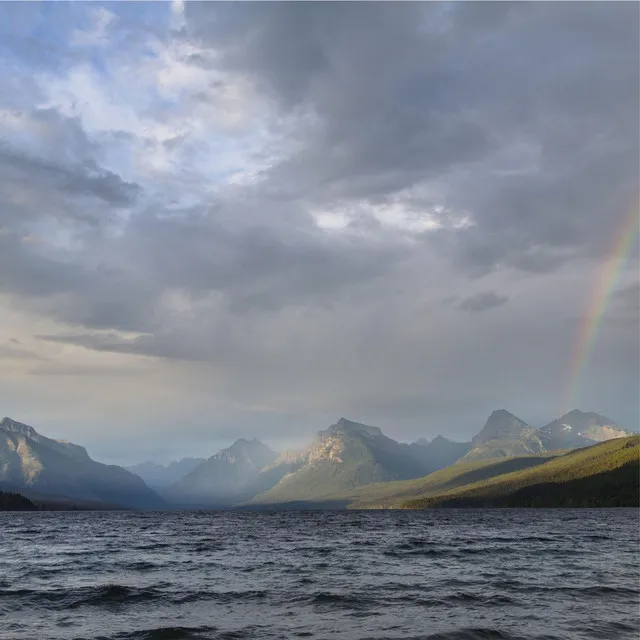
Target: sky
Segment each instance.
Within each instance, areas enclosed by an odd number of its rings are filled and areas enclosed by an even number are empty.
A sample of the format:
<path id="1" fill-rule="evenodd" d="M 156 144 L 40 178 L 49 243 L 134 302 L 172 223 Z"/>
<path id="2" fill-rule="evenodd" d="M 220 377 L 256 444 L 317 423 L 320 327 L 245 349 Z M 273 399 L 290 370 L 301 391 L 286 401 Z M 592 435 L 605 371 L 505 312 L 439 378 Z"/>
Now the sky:
<path id="1" fill-rule="evenodd" d="M 612 252 L 639 209 L 639 10 L 638 3 L 104 3 L 86 3 L 2 3 L 0 7 L 0 413 L 35 426 L 41 433 L 84 444 L 95 459 L 121 463 L 210 455 L 239 437 L 257 437 L 277 448 L 300 445 L 341 416 L 378 426 L 399 440 L 442 435 L 461 440 L 479 431 L 492 409 L 505 408 L 537 427 L 576 407 L 601 413 L 628 429 L 639 429 L 639 265 L 637 236 L 610 287 L 606 308 L 595 285 L 617 257 Z M 581 328 L 604 312 L 579 372 L 571 368 L 581 350 Z"/>

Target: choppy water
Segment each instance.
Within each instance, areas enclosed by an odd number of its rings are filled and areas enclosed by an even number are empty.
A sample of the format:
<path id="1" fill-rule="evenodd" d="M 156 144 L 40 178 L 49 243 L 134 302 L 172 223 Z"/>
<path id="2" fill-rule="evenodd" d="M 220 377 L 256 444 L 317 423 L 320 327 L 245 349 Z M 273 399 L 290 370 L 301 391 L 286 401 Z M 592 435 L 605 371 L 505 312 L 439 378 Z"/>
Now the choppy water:
<path id="1" fill-rule="evenodd" d="M 182 513 L 105 512 L 0 513 L 0 638 L 15 640 L 71 639 L 158 640 L 197 638 L 332 638 L 528 639 L 638 638 L 639 624 L 638 510 L 444 510 L 420 512 L 204 512 Z"/>

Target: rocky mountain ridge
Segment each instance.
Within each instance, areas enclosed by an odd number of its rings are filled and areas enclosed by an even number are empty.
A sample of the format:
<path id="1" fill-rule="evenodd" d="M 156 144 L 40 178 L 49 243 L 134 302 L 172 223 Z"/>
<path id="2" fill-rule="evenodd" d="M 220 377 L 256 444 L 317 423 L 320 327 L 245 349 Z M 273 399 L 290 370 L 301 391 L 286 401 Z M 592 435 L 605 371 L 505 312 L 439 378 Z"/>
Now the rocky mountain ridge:
<path id="1" fill-rule="evenodd" d="M 13 492 L 18 491 L 28 497 L 33 492 L 40 495 L 58 498 L 106 503 L 116 506 L 139 508 L 161 507 L 165 504 L 139 477 L 118 466 L 102 464 L 91 459 L 85 448 L 68 442 L 43 437 L 33 427 L 4 417 L 0 422 L 0 490 Z"/>
<path id="2" fill-rule="evenodd" d="M 542 441 L 546 449 L 573 448 L 587 446 L 596 442 L 602 442 L 612 439 L 632 435 L 632 433 L 621 429 L 610 419 L 593 412 L 583 412 L 576 409 L 567 413 L 538 430 Z"/>
<path id="3" fill-rule="evenodd" d="M 168 504 L 180 506 L 227 507 L 242 503 L 279 504 L 319 500 L 372 484 L 415 479 L 460 462 L 542 455 L 552 451 L 580 448 L 630 434 L 602 415 L 573 410 L 538 430 L 504 409 L 492 412 L 482 429 L 468 442 L 455 442 L 440 435 L 429 441 L 424 438 L 410 444 L 397 442 L 384 434 L 380 428 L 342 418 L 326 429 L 317 433 L 315 439 L 304 449 L 279 454 L 257 440 L 241 439 L 207 459 L 184 459 L 166 466 L 145 463 L 125 469 L 92 461 L 85 448 L 63 440 L 55 440 L 41 435 L 31 426 L 6 418 L 0 421 L 0 489 L 7 491 L 25 490 L 42 494 L 106 504 L 144 507 L 161 505 L 163 501 L 133 471 L 137 472 L 159 491 Z M 165 475 L 165 479 L 173 473 L 173 477 L 162 485 L 151 478 Z"/>

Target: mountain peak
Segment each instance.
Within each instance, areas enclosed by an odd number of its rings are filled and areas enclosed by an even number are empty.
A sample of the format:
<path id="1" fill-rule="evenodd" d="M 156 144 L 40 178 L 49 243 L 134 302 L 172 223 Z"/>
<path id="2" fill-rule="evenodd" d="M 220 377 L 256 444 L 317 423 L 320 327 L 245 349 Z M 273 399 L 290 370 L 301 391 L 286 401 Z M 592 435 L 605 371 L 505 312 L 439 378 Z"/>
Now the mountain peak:
<path id="1" fill-rule="evenodd" d="M 209 464 L 214 462 L 224 460 L 231 464 L 244 464 L 248 463 L 261 468 L 273 461 L 278 455 L 266 445 L 257 439 L 247 440 L 243 438 L 239 438 L 230 446 L 219 451 L 208 459 Z"/>
<path id="2" fill-rule="evenodd" d="M 490 415 L 488 420 L 508 419 L 515 418 L 519 420 L 516 416 L 509 411 L 505 409 L 498 409 L 493 411 Z"/>
<path id="3" fill-rule="evenodd" d="M 615 422 L 609 418 L 593 412 L 584 412 L 574 409 L 540 429 L 546 446 L 550 448 L 565 448 L 577 446 L 585 446 L 593 442 L 599 442 L 631 435 L 617 426 Z"/>
<path id="4" fill-rule="evenodd" d="M 34 428 L 26 424 L 17 421 L 9 417 L 5 416 L 0 421 L 0 428 L 15 433 L 20 433 L 31 436 L 34 435 L 38 435 Z"/>
<path id="5" fill-rule="evenodd" d="M 559 418 L 558 420 L 564 422 L 574 421 L 588 423 L 591 425 L 608 426 L 617 426 L 614 420 L 593 412 L 584 412 L 578 409 L 573 409 Z"/>
<path id="6" fill-rule="evenodd" d="M 530 428 L 529 425 L 505 409 L 493 410 L 482 429 L 472 440 L 474 446 L 484 443 L 491 440 L 496 440 L 508 438 L 518 438 L 524 430 Z"/>
<path id="7" fill-rule="evenodd" d="M 382 436 L 383 434 L 380 428 L 363 424 L 341 417 L 337 422 L 321 433 L 323 435 L 329 435 L 341 431 L 347 433 L 374 436 Z"/>
<path id="8" fill-rule="evenodd" d="M 232 445 L 223 451 L 236 452 L 241 451 L 262 450 L 269 449 L 267 446 L 256 438 L 250 440 L 243 438 L 238 438 Z"/>
<path id="9" fill-rule="evenodd" d="M 88 453 L 84 447 L 75 444 L 67 440 L 57 440 L 48 438 L 38 433 L 34 428 L 29 425 L 19 422 L 8 417 L 4 417 L 0 422 L 0 429 L 10 433 L 22 435 L 36 442 L 42 443 L 79 460 L 89 459 Z"/>
<path id="10" fill-rule="evenodd" d="M 255 438 L 251 440 L 239 438 L 230 447 L 221 450 L 194 468 L 166 490 L 166 494 L 181 503 L 194 504 L 226 505 L 245 500 L 253 495 L 254 487 L 260 473 L 263 469 L 274 462 L 278 455 L 262 442 Z"/>

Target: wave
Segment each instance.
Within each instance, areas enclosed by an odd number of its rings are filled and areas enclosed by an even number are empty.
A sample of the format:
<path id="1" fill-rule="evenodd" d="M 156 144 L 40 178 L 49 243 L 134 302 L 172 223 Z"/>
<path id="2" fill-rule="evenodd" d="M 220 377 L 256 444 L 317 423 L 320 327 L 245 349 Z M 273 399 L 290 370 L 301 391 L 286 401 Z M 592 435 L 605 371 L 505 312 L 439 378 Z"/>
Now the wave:
<path id="1" fill-rule="evenodd" d="M 569 586 L 563 585 L 549 586 L 532 584 L 516 580 L 501 580 L 493 582 L 493 586 L 498 588 L 529 592 L 546 593 L 560 592 L 583 597 L 594 597 L 599 598 L 603 596 L 613 595 L 636 596 L 640 595 L 640 590 L 628 587 L 621 587 L 605 585 L 579 586 Z"/>
<path id="2" fill-rule="evenodd" d="M 407 640 L 566 640 L 566 638 L 554 635 L 528 635 L 514 634 L 504 630 L 489 628 L 462 628 L 456 630 L 441 632 L 427 636 L 411 637 L 404 638 Z"/>
<path id="3" fill-rule="evenodd" d="M 141 572 L 154 570 L 155 569 L 162 568 L 163 565 L 146 561 L 135 561 L 122 565 L 123 569 L 135 571 L 141 571 Z"/>
<path id="4" fill-rule="evenodd" d="M 119 633 L 108 637 L 101 637 L 96 640 L 189 640 L 204 639 L 211 640 L 212 636 L 211 634 L 217 631 L 216 627 L 207 626 L 189 627 L 176 626 L 172 627 L 161 627 L 130 632 Z"/>
<path id="5" fill-rule="evenodd" d="M 214 601 L 219 604 L 229 604 L 241 601 L 246 602 L 257 600 L 262 600 L 268 597 L 268 592 L 263 590 L 231 591 L 221 592 L 200 590 L 177 597 L 172 597 L 170 601 L 174 604 L 183 604 L 205 600 Z"/>
<path id="6" fill-rule="evenodd" d="M 517 600 L 509 596 L 501 594 L 479 595 L 466 592 L 460 592 L 447 596 L 442 599 L 444 602 L 455 603 L 460 603 L 477 604 L 489 606 L 497 606 L 512 605 L 517 603 Z"/>
<path id="7" fill-rule="evenodd" d="M 590 637 L 606 640 L 613 638 L 625 637 L 626 635 L 637 634 L 638 628 L 637 624 L 628 624 L 617 621 L 607 621 L 609 622 L 592 623 L 583 629 L 585 633 L 588 633 Z"/>
<path id="8" fill-rule="evenodd" d="M 480 548 L 466 547 L 455 548 L 447 547 L 442 547 L 435 545 L 433 547 L 427 546 L 422 547 L 415 545 L 408 545 L 403 543 L 383 552 L 383 555 L 397 558 L 415 556 L 452 557 L 478 556 L 489 555 L 491 556 L 521 554 L 521 550 L 514 548 L 508 548 L 484 547 Z"/>
<path id="9" fill-rule="evenodd" d="M 421 638 L 420 640 L 561 640 L 561 638 L 556 636 L 531 636 L 515 635 L 509 632 L 498 629 L 488 628 L 465 628 L 446 632 L 438 633 Z"/>
<path id="10" fill-rule="evenodd" d="M 34 640 L 35 636 L 55 640 L 271 640 L 300 637 L 377 640 L 636 640 L 637 626 L 634 616 L 640 596 L 637 565 L 637 512 L 582 512 L 575 525 L 565 525 L 565 512 L 530 512 L 517 514 L 526 526 L 500 511 L 486 515 L 454 511 L 441 513 L 305 514 L 198 515 L 188 514 L 56 514 L 50 518 L 61 529 L 53 543 L 45 542 L 48 526 L 27 545 L 23 536 L 4 535 L 0 569 L 0 636 L 18 640 Z M 602 573 L 602 544 L 617 551 L 608 558 L 606 575 Z M 151 532 L 140 535 L 140 525 L 152 522 Z M 602 534 L 609 534 L 616 543 L 600 542 Z M 424 522 L 428 517 L 437 522 L 436 529 Z"/>
<path id="11" fill-rule="evenodd" d="M 348 609 L 363 609 L 375 606 L 380 606 L 380 600 L 373 598 L 369 598 L 358 595 L 350 595 L 326 592 L 318 592 L 304 599 L 310 604 L 321 607 Z"/>
<path id="12" fill-rule="evenodd" d="M 50 590 L 18 589 L 0 590 L 0 598 L 17 599 L 22 606 L 26 599 L 30 605 L 46 604 L 47 608 L 58 609 L 74 609 L 84 606 L 99 606 L 127 604 L 136 602 L 149 601 L 165 597 L 163 592 L 153 587 L 139 588 L 116 584 L 103 585 L 69 590 Z"/>

